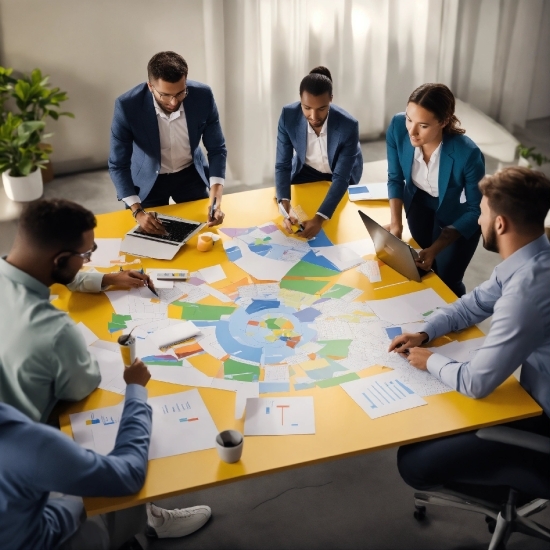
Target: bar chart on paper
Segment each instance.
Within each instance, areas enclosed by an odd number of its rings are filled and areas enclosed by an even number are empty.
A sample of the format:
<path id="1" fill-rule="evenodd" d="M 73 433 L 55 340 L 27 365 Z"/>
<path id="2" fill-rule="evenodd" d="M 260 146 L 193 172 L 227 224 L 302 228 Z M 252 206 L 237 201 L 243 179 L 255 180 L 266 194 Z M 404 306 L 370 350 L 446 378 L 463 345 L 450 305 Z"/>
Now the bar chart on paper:
<path id="1" fill-rule="evenodd" d="M 197 389 L 184 392 L 152 398 L 147 401 L 153 410 L 152 432 L 148 459 L 153 459 L 206 449 L 214 448 L 215 437 L 218 431 L 212 418 Z M 71 425 L 75 441 L 84 447 L 105 455 L 113 450 L 123 409 L 123 403 L 116 406 L 70 415 Z"/>
<path id="2" fill-rule="evenodd" d="M 244 435 L 278 435 L 315 434 L 315 422 L 313 397 L 307 397 L 273 398 L 252 398 L 247 399 Z"/>
<path id="3" fill-rule="evenodd" d="M 399 379 L 399 375 L 394 372 L 389 372 L 360 379 L 342 384 L 341 386 L 356 403 L 366 412 L 369 417 L 373 419 L 427 404 L 425 400 L 414 392 L 406 383 Z"/>

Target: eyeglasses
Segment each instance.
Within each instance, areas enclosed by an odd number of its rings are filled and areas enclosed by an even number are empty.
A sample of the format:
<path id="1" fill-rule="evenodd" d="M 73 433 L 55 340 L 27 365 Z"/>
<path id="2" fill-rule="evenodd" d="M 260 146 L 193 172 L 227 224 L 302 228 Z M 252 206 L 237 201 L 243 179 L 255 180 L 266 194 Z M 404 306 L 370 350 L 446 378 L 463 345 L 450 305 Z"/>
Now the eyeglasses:
<path id="1" fill-rule="evenodd" d="M 83 253 L 81 253 L 70 251 L 70 256 L 78 256 L 83 259 L 84 263 L 90 262 L 92 254 L 97 250 L 97 244 L 94 242 L 93 248 Z"/>
<path id="2" fill-rule="evenodd" d="M 189 91 L 187 87 L 183 90 L 175 95 L 165 94 L 167 93 L 160 92 L 151 84 L 150 84 L 153 89 L 157 92 L 159 98 L 162 102 L 169 103 L 173 98 L 177 101 L 181 101 L 187 97 Z"/>

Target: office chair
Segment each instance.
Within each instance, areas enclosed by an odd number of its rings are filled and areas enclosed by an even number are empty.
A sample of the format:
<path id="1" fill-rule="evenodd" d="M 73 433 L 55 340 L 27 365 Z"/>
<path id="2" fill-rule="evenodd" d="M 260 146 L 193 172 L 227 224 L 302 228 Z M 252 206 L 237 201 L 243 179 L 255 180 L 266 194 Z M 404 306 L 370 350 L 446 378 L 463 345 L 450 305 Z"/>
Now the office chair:
<path id="1" fill-rule="evenodd" d="M 548 501 L 547 499 L 538 499 L 517 508 L 517 501 L 518 491 L 510 487 L 506 504 L 502 506 L 447 489 L 431 492 L 419 492 L 414 494 L 415 508 L 414 517 L 420 521 L 425 517 L 427 504 L 452 507 L 485 514 L 489 530 L 493 534 L 488 550 L 504 550 L 507 542 L 513 532 L 520 532 L 550 542 L 550 529 L 526 518 L 544 509 Z M 477 430 L 476 435 L 482 439 L 523 447 L 550 455 L 550 438 L 541 435 L 503 426 L 498 426 Z"/>

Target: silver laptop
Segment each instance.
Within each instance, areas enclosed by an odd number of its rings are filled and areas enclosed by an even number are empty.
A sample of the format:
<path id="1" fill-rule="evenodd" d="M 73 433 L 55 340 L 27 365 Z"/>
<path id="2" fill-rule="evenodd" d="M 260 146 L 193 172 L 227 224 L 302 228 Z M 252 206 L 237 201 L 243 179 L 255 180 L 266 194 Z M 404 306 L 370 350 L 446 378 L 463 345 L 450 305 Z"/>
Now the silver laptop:
<path id="1" fill-rule="evenodd" d="M 133 255 L 168 260 L 172 259 L 185 243 L 202 229 L 207 224 L 199 222 L 175 217 L 162 214 L 158 214 L 157 219 L 165 226 L 168 235 L 158 235 L 146 233 L 138 224 L 128 232 L 121 245 L 121 251 Z"/>
<path id="2" fill-rule="evenodd" d="M 409 245 L 396 237 L 371 218 L 361 211 L 358 212 L 373 241 L 378 258 L 393 269 L 410 279 L 419 282 L 421 281 L 421 277 L 429 273 L 418 268 L 414 260 L 418 258 L 418 253 Z"/>

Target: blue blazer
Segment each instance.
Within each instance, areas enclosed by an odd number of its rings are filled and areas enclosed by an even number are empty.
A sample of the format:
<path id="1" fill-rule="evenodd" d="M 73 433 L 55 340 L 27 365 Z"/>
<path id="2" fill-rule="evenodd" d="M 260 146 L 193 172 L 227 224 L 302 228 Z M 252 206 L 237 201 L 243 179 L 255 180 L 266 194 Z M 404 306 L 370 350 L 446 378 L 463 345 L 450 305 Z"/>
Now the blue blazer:
<path id="1" fill-rule="evenodd" d="M 480 150 L 470 138 L 461 134 L 444 135 L 441 150 L 438 182 L 439 205 L 435 216 L 442 226 L 452 225 L 467 239 L 477 231 L 480 212 L 481 193 L 478 184 L 485 174 L 484 157 Z M 405 113 L 398 113 L 393 117 L 386 134 L 388 165 L 388 197 L 402 199 L 407 213 L 417 188 L 412 181 L 411 173 L 414 160 L 414 148 L 411 144 L 405 122 Z M 466 202 L 460 204 L 460 196 L 464 189 Z"/>
<path id="2" fill-rule="evenodd" d="M 153 98 L 146 83 L 142 83 L 117 98 L 111 129 L 110 150 L 108 165 L 111 178 L 114 183 L 118 199 L 137 194 L 135 187 L 139 188 L 139 197 L 143 201 L 150 192 L 160 171 L 161 164 L 160 141 L 157 117 L 153 102 Z M 209 177 L 225 177 L 227 151 L 214 98 L 210 87 L 196 81 L 188 80 L 187 85 L 189 92 L 183 103 L 188 129 L 190 143 L 194 164 L 205 185 L 209 188 Z M 199 145 L 201 138 L 208 153 L 210 167 Z"/>
<path id="3" fill-rule="evenodd" d="M 330 218 L 350 185 L 357 184 L 361 178 L 363 167 L 363 161 L 359 141 L 358 121 L 338 106 L 331 103 L 327 126 L 327 145 L 328 159 L 332 174 L 332 183 L 326 197 L 317 211 Z M 307 143 L 307 121 L 303 114 L 300 101 L 283 107 L 278 126 L 275 172 L 276 194 L 279 200 L 291 197 L 291 182 L 295 175 L 299 173 L 305 162 Z"/>

